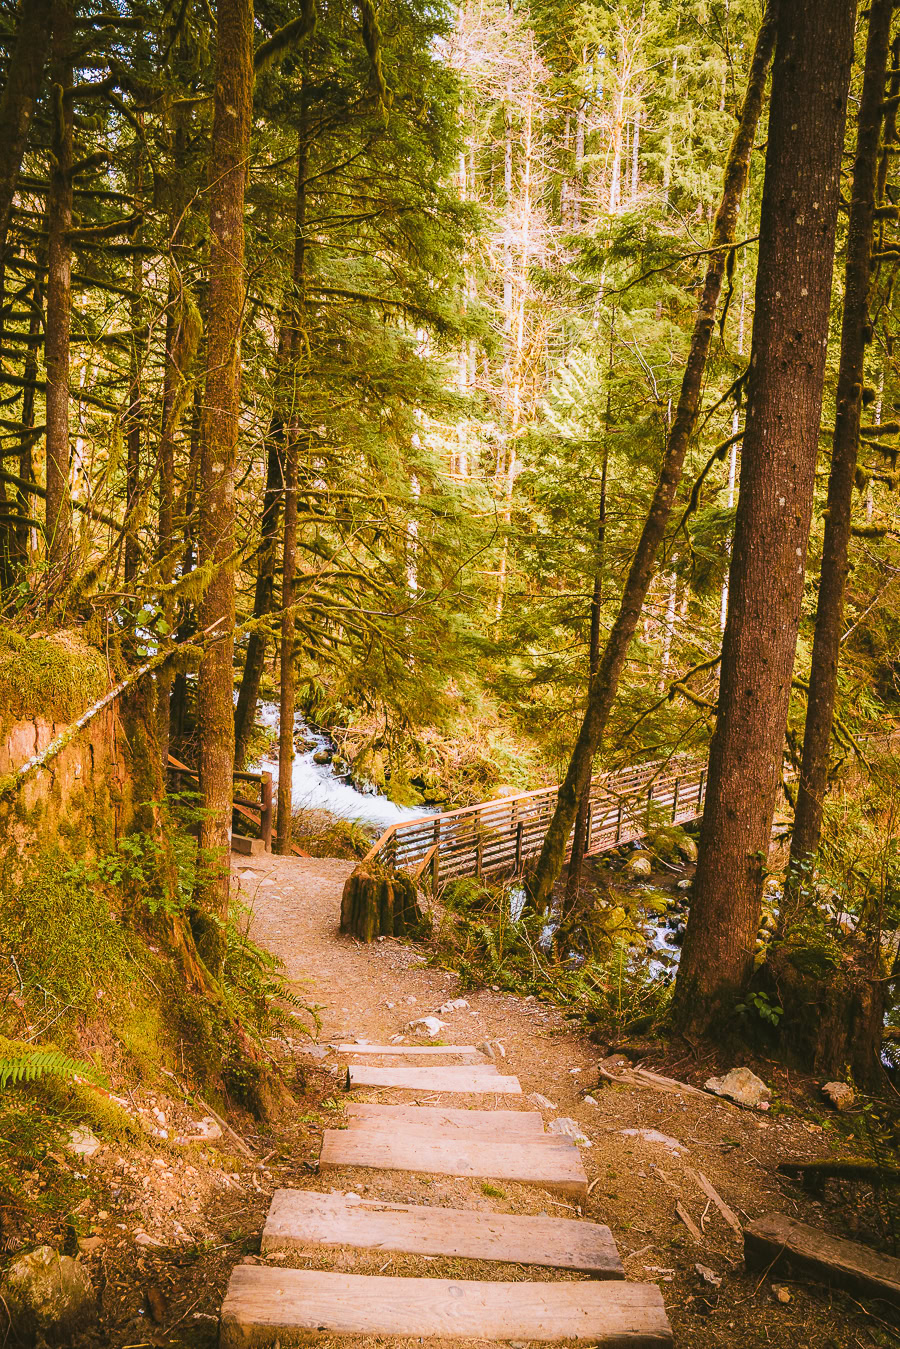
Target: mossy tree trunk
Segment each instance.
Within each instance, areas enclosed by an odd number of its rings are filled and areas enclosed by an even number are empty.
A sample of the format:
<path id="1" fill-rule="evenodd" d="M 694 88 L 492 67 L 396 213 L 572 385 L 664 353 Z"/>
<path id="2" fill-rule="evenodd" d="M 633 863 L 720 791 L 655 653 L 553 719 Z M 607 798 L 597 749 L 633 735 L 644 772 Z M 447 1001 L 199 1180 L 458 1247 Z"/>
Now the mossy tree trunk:
<path id="1" fill-rule="evenodd" d="M 74 18 L 72 0 L 56 0 L 54 5 L 51 74 L 51 137 L 53 150 L 47 208 L 48 224 L 48 269 L 45 350 L 46 386 L 46 506 L 45 529 L 49 562 L 58 581 L 68 562 L 71 537 L 69 414 L 69 390 L 73 201 L 73 106 L 65 96 L 72 84 L 72 53 Z"/>
<path id="2" fill-rule="evenodd" d="M 206 865 L 201 898 L 210 911 L 222 917 L 227 913 L 229 894 L 229 863 L 234 757 L 233 658 L 235 611 L 235 469 L 240 407 L 240 343 L 244 293 L 244 205 L 252 114 L 253 68 L 253 0 L 218 0 L 216 75 L 209 181 L 210 247 L 206 380 L 202 432 L 200 485 L 200 561 L 216 566 L 201 610 L 201 626 L 217 635 L 201 661 L 198 684 L 200 739 L 199 762 L 203 808 L 199 845 Z"/>

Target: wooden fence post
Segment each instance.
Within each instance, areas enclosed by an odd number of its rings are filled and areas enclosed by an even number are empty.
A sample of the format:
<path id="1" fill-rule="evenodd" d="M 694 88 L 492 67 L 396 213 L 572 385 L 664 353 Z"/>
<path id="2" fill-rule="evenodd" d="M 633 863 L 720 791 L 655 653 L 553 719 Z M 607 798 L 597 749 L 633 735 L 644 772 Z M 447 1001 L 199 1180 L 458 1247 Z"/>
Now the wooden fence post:
<path id="1" fill-rule="evenodd" d="M 516 842 L 515 865 L 515 873 L 517 876 L 522 874 L 523 864 L 523 843 L 524 825 L 522 821 L 519 821 L 516 826 Z"/>
<path id="2" fill-rule="evenodd" d="M 619 802 L 617 815 L 616 838 L 616 843 L 619 843 L 621 836 L 621 832 L 623 812 L 623 804 L 621 800 Z"/>
<path id="3" fill-rule="evenodd" d="M 260 832 L 265 851 L 271 853 L 273 819 L 273 799 L 272 776 L 271 772 L 262 772 L 260 786 L 261 794 Z"/>
<path id="4" fill-rule="evenodd" d="M 672 816 L 673 823 L 677 821 L 678 803 L 679 785 L 680 779 L 676 777 L 674 785 Z"/>

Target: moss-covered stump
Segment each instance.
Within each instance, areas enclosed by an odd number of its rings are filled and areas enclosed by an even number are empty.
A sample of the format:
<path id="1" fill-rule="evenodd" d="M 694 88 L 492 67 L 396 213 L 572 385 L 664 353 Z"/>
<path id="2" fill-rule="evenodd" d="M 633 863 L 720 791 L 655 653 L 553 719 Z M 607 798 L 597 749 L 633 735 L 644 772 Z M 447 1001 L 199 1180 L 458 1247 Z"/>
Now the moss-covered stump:
<path id="1" fill-rule="evenodd" d="M 771 947 L 759 983 L 772 985 L 784 1010 L 780 1028 L 782 1044 L 814 1072 L 842 1079 L 848 1071 L 859 1086 L 869 1090 L 879 1087 L 883 1077 L 880 1061 L 884 1014 L 884 973 L 877 958 L 867 951 L 835 953 L 809 946 L 787 942 Z"/>
<path id="2" fill-rule="evenodd" d="M 417 933 L 422 922 L 422 914 L 418 905 L 416 884 L 410 875 L 400 872 L 393 873 L 372 865 L 358 867 L 350 876 L 344 886 L 341 910 L 341 931 L 353 934 L 361 941 L 369 943 L 379 936 L 391 936 L 400 937 Z"/>

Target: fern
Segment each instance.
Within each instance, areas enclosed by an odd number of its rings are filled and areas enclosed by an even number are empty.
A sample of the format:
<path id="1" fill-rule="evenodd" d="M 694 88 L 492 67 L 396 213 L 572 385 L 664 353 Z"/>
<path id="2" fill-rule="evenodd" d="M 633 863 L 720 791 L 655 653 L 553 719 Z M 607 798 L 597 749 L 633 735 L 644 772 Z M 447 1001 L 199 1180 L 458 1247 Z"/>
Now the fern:
<path id="1" fill-rule="evenodd" d="M 10 1041 L 0 1042 L 0 1089 L 23 1082 L 31 1082 L 48 1075 L 70 1081 L 80 1078 L 92 1081 L 96 1078 L 96 1073 L 89 1065 L 71 1058 L 55 1047 L 45 1048 L 34 1047 Z"/>

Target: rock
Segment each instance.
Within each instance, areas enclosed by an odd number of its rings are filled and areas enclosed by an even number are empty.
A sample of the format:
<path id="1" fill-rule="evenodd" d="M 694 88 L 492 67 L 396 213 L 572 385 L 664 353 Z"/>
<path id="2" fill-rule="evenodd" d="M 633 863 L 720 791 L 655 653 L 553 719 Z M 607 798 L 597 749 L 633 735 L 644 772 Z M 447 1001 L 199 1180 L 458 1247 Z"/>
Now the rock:
<path id="1" fill-rule="evenodd" d="M 409 1028 L 415 1030 L 417 1034 L 426 1035 L 433 1038 L 437 1036 L 441 1029 L 445 1027 L 447 1023 L 440 1021 L 436 1016 L 425 1016 L 409 1023 Z"/>
<path id="2" fill-rule="evenodd" d="M 766 1109 L 772 1093 L 770 1088 L 748 1068 L 734 1068 L 721 1078 L 712 1077 L 705 1082 L 705 1089 L 715 1094 L 728 1098 L 743 1106 Z"/>
<path id="3" fill-rule="evenodd" d="M 708 1267 L 700 1263 L 696 1263 L 694 1267 L 701 1279 L 706 1283 L 717 1288 L 721 1286 L 722 1281 L 722 1277 L 718 1275 Z"/>
<path id="4" fill-rule="evenodd" d="M 786 1304 L 791 1301 L 791 1294 L 788 1288 L 783 1285 L 772 1284 L 771 1289 L 773 1296 L 779 1303 Z"/>
<path id="5" fill-rule="evenodd" d="M 840 1112 L 847 1111 L 855 1104 L 856 1096 L 852 1087 L 845 1083 L 835 1081 L 824 1084 L 822 1088 L 822 1095 Z"/>
<path id="6" fill-rule="evenodd" d="M 75 1156 L 92 1157 L 103 1145 L 88 1127 L 78 1127 L 70 1130 L 67 1150 Z"/>
<path id="7" fill-rule="evenodd" d="M 684 879 L 677 882 L 677 888 L 681 891 L 688 891 L 692 886 L 693 880 L 689 878 L 688 879 Z"/>
<path id="8" fill-rule="evenodd" d="M 627 862 L 625 869 L 631 876 L 648 877 L 652 874 L 652 864 L 650 859 L 647 855 L 638 853 L 631 858 Z"/>
<path id="9" fill-rule="evenodd" d="M 689 836 L 686 835 L 677 839 L 676 846 L 678 852 L 684 860 L 690 863 L 695 863 L 698 859 L 698 849 L 695 840 Z"/>
<path id="10" fill-rule="evenodd" d="M 156 1248 L 161 1247 L 163 1243 L 141 1230 L 137 1230 L 134 1236 L 134 1241 L 136 1245 L 144 1247 L 152 1247 Z"/>
<path id="11" fill-rule="evenodd" d="M 325 765 L 330 763 L 332 759 L 332 753 L 328 750 L 323 748 L 317 751 L 313 756 L 313 762 L 318 765 Z"/>
<path id="12" fill-rule="evenodd" d="M 7 1307 L 11 1325 L 17 1335 L 27 1343 L 34 1343 L 40 1336 L 54 1344 L 69 1342 L 73 1336 L 93 1323 L 97 1314 L 96 1294 L 89 1275 L 85 1267 L 69 1256 L 61 1255 L 50 1246 L 41 1246 L 13 1261 L 7 1269 L 0 1287 L 0 1293 Z"/>
<path id="13" fill-rule="evenodd" d="M 193 1132 L 176 1138 L 176 1143 L 180 1145 L 198 1142 L 207 1142 L 219 1139 L 223 1136 L 222 1128 L 214 1118 L 208 1116 L 203 1118 L 193 1126 Z"/>
<path id="14" fill-rule="evenodd" d="M 647 1142 L 654 1143 L 664 1146 L 675 1155 L 679 1155 L 684 1147 L 679 1141 L 652 1128 L 629 1128 L 621 1131 L 623 1136 L 638 1136 Z"/>
<path id="15" fill-rule="evenodd" d="M 590 1141 L 576 1121 L 568 1117 L 559 1117 L 548 1123 L 548 1133 L 570 1138 L 580 1145 L 586 1147 L 592 1146 Z"/>
<path id="16" fill-rule="evenodd" d="M 547 1098 L 538 1092 L 533 1092 L 525 1098 L 531 1103 L 543 1110 L 554 1110 L 558 1107 Z"/>
<path id="17" fill-rule="evenodd" d="M 584 1104 L 594 1105 L 598 1105 L 596 1098 L 589 1094 L 582 1097 Z"/>
<path id="18" fill-rule="evenodd" d="M 444 1014 L 469 1008 L 469 1002 L 463 998 L 456 998 L 450 1000 L 442 1005 L 438 1010 L 439 1014 Z"/>

